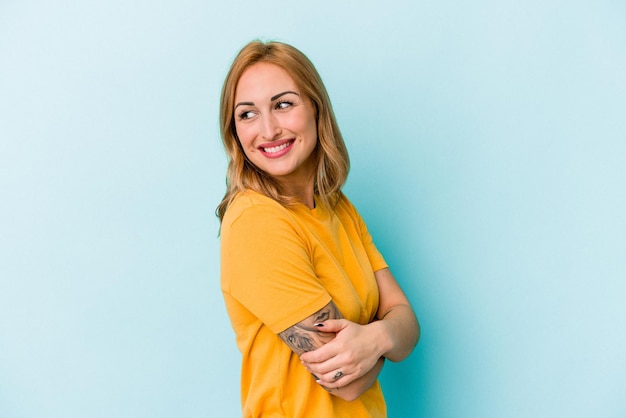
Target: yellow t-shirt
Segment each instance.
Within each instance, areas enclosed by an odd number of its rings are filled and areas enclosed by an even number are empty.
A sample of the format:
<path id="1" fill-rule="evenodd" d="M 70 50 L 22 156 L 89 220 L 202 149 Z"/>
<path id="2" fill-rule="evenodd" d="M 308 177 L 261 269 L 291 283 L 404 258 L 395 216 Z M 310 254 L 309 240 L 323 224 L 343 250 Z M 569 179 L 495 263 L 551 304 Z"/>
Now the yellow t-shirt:
<path id="1" fill-rule="evenodd" d="M 226 213 L 221 226 L 221 288 L 242 357 L 241 389 L 243 417 L 330 418 L 386 417 L 386 405 L 378 381 L 356 400 L 350 403 L 326 392 L 303 367 L 298 356 L 276 335 L 311 315 L 333 300 L 345 318 L 365 325 L 375 318 L 379 296 L 374 272 L 388 266 L 374 244 L 365 224 L 351 203 L 343 196 L 334 209 L 327 208 L 318 200 L 313 210 L 301 204 L 287 208 L 272 199 L 250 190 L 237 194 Z"/>

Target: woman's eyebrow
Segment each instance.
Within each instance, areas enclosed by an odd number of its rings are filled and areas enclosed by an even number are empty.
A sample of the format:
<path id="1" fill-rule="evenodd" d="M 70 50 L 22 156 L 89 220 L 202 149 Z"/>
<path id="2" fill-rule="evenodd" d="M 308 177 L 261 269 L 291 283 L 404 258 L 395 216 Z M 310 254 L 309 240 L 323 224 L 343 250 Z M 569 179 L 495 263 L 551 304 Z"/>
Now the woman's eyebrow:
<path id="1" fill-rule="evenodd" d="M 285 91 L 283 92 L 278 94 L 271 97 L 270 101 L 273 101 L 279 98 L 284 95 L 289 94 L 294 94 L 299 96 L 299 94 L 297 92 L 293 91 Z"/>
<path id="2" fill-rule="evenodd" d="M 273 101 L 287 94 L 294 94 L 298 96 L 300 95 L 297 92 L 293 91 L 285 91 L 271 97 L 269 101 Z M 248 106 L 254 106 L 254 102 L 241 102 L 236 104 L 235 108 L 236 108 L 243 105 Z"/>
<path id="3" fill-rule="evenodd" d="M 238 103 L 235 107 L 236 108 L 239 106 L 243 105 L 250 106 L 254 106 L 254 103 L 252 102 L 242 102 Z"/>

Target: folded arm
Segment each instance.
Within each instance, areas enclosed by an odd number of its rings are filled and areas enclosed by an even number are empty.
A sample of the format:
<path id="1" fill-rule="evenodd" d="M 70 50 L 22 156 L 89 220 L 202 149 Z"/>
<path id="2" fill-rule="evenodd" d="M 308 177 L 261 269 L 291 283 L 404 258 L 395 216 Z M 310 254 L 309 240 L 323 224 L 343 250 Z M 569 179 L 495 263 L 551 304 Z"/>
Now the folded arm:
<path id="1" fill-rule="evenodd" d="M 342 319 L 343 317 L 335 304 L 331 301 L 327 305 L 317 312 L 307 318 L 278 334 L 281 339 L 290 347 L 293 352 L 299 355 L 315 350 L 321 347 L 334 339 L 337 333 L 333 332 L 325 332 L 321 330 L 319 325 L 328 320 Z M 330 393 L 343 399 L 350 401 L 357 398 L 375 383 L 384 363 L 384 358 L 379 358 L 374 365 L 365 373 L 360 377 L 342 385 L 340 378 L 332 380 L 337 384 L 332 387 L 326 385 L 313 373 L 309 370 L 318 383 Z"/>
<path id="2" fill-rule="evenodd" d="M 419 325 L 410 303 L 390 272 L 388 268 L 375 271 L 379 292 L 379 306 L 375 321 L 365 325 L 361 325 L 342 319 L 328 319 L 318 330 L 336 333 L 336 337 L 319 349 L 301 355 L 301 359 L 309 371 L 319 377 L 319 383 L 328 388 L 340 387 L 344 384 L 364 376 L 376 365 L 379 359 L 383 357 L 395 362 L 403 360 L 409 355 L 417 343 L 420 332 Z M 342 378 L 336 379 L 337 371 L 342 371 Z"/>

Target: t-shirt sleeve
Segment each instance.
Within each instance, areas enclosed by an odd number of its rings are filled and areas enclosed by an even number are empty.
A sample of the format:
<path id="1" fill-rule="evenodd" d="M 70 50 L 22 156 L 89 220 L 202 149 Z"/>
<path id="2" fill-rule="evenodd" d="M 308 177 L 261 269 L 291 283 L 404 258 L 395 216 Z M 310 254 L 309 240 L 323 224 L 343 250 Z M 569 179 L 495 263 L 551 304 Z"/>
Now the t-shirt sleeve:
<path id="1" fill-rule="evenodd" d="M 252 205 L 244 209 L 233 219 L 221 226 L 221 270 L 223 291 L 227 292 L 275 333 L 281 332 L 316 312 L 330 302 L 331 298 L 329 294 L 317 279 L 306 242 L 298 232 L 297 227 L 282 208 L 262 205 Z"/>
<path id="2" fill-rule="evenodd" d="M 346 199 L 348 205 L 353 214 L 352 215 L 360 232 L 361 239 L 371 265 L 374 272 L 388 267 L 388 265 L 380 252 L 376 246 L 366 224 L 356 208 Z"/>

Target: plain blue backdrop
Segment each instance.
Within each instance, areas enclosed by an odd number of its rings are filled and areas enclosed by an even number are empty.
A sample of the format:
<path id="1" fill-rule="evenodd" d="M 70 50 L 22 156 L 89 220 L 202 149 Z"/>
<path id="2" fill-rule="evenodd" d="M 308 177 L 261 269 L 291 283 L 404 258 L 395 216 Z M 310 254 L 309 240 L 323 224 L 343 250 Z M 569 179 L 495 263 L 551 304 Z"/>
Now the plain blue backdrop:
<path id="1" fill-rule="evenodd" d="M 241 46 L 255 37 L 292 42 L 313 60 L 326 83 L 352 157 L 352 171 L 345 190 L 366 219 L 376 241 L 414 305 L 423 328 L 421 343 L 407 362 L 386 365 L 381 378 L 393 418 L 626 417 L 626 102 L 626 7 L 619 1 L 386 1 L 257 2 L 155 1 L 1 0 L 0 5 L 0 418 L 147 417 L 239 417 L 239 356 L 220 293 L 218 223 L 213 211 L 223 195 L 226 160 L 220 144 L 217 121 L 219 93 L 227 68 Z"/>

